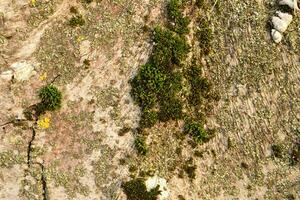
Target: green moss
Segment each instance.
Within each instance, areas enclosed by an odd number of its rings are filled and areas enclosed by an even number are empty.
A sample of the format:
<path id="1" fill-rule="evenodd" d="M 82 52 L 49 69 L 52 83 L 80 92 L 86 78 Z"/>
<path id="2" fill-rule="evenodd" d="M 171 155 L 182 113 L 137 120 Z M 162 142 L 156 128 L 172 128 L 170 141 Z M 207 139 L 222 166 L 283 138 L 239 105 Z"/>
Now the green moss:
<path id="1" fill-rule="evenodd" d="M 211 49 L 211 45 L 213 38 L 213 34 L 212 30 L 209 26 L 209 24 L 207 20 L 202 20 L 199 24 L 197 28 L 196 35 L 197 39 L 198 37 L 199 45 L 200 47 L 203 53 L 203 54 L 208 55 L 210 53 Z"/>
<path id="2" fill-rule="evenodd" d="M 70 12 L 74 14 L 77 14 L 78 12 L 77 8 L 73 6 L 70 7 Z"/>
<path id="3" fill-rule="evenodd" d="M 184 2 L 183 2 L 180 0 L 171 0 L 168 5 L 167 8 L 168 13 L 168 17 L 171 23 L 170 24 L 170 28 L 175 32 L 181 35 L 190 33 L 189 32 L 188 26 L 190 22 L 190 21 L 188 17 L 184 17 L 183 14 L 182 10 L 184 6 Z"/>
<path id="4" fill-rule="evenodd" d="M 272 152 L 274 156 L 278 158 L 282 158 L 283 156 L 283 150 L 281 145 L 277 145 L 275 144 L 271 146 Z"/>
<path id="5" fill-rule="evenodd" d="M 186 165 L 185 167 L 184 165 L 184 170 L 190 179 L 195 179 L 196 177 L 196 169 L 197 169 L 196 165 Z"/>
<path id="6" fill-rule="evenodd" d="M 209 93 L 211 89 L 211 85 L 207 79 L 201 76 L 201 67 L 197 66 L 193 66 L 189 69 L 187 78 L 189 82 L 191 87 L 191 91 L 189 96 L 188 99 L 189 103 L 194 106 L 200 105 L 202 103 L 202 99 L 204 98 L 208 98 L 209 97 Z"/>
<path id="7" fill-rule="evenodd" d="M 155 66 L 159 67 L 163 69 L 173 69 L 177 64 L 177 66 L 181 64 L 186 58 L 190 48 L 185 38 L 183 38 L 179 36 L 173 32 L 168 29 L 162 28 L 157 26 L 154 30 L 154 35 L 153 39 L 154 45 L 151 59 Z"/>
<path id="8" fill-rule="evenodd" d="M 139 154 L 140 153 L 142 155 L 146 155 L 148 152 L 148 148 L 145 141 L 145 138 L 144 138 L 140 136 L 136 138 L 134 142 L 134 144 Z"/>
<path id="9" fill-rule="evenodd" d="M 295 165 L 300 162 L 300 143 L 296 143 L 294 147 L 292 148 L 290 157 L 291 161 L 291 164 L 294 165 Z"/>
<path id="10" fill-rule="evenodd" d="M 184 128 L 184 132 L 189 135 L 193 137 L 196 142 L 200 143 L 207 142 L 210 138 L 209 134 L 205 131 L 202 125 L 196 122 L 192 122 L 190 123 L 186 123 Z"/>
<path id="11" fill-rule="evenodd" d="M 86 3 L 89 4 L 94 1 L 92 0 L 82 0 L 82 3 Z"/>
<path id="12" fill-rule="evenodd" d="M 134 99 L 142 108 L 147 108 L 151 107 L 156 103 L 157 99 L 157 93 L 159 93 L 164 84 L 165 78 L 166 80 L 166 75 L 152 63 L 146 63 L 146 64 L 142 66 L 138 74 L 134 78 L 131 82 L 132 87 L 132 91 L 131 92 Z"/>
<path id="13" fill-rule="evenodd" d="M 73 16 L 72 17 L 69 22 L 70 25 L 74 27 L 81 26 L 85 25 L 85 21 L 82 15 L 80 14 Z"/>
<path id="14" fill-rule="evenodd" d="M 122 187 L 126 195 L 128 200 L 157 200 L 159 193 L 160 195 L 159 186 L 153 189 L 148 192 L 144 180 L 140 178 L 136 178 L 138 179 L 134 179 L 125 183 L 123 183 Z"/>
<path id="15" fill-rule="evenodd" d="M 39 90 L 39 97 L 41 101 L 37 106 L 38 112 L 38 113 L 42 113 L 45 111 L 53 111 L 58 109 L 61 107 L 62 99 L 62 95 L 58 88 L 52 85 L 48 85 L 46 86 L 45 86 Z"/>
<path id="16" fill-rule="evenodd" d="M 195 5 L 199 8 L 203 8 L 204 6 L 205 0 L 196 0 Z"/>
<path id="17" fill-rule="evenodd" d="M 141 120 L 140 122 L 140 126 L 143 128 L 149 128 L 153 126 L 153 125 L 157 123 L 158 119 L 158 115 L 157 112 L 146 109 L 145 108 L 142 112 Z"/>
<path id="18" fill-rule="evenodd" d="M 166 97 L 168 98 L 165 98 L 161 101 L 160 106 L 159 118 L 161 121 L 176 120 L 182 119 L 183 115 L 182 108 L 183 108 L 182 103 L 178 99 L 170 97 Z"/>

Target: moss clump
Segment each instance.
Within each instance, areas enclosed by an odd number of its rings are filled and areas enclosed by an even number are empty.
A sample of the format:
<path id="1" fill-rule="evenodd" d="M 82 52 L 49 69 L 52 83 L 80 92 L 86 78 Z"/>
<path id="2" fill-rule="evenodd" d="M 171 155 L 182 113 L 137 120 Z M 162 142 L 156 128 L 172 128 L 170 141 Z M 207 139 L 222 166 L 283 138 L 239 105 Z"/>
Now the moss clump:
<path id="1" fill-rule="evenodd" d="M 137 178 L 122 184 L 122 187 L 126 195 L 128 200 L 155 200 L 157 199 L 159 194 L 161 193 L 158 186 L 148 192 L 144 180 L 140 178 Z"/>
<path id="2" fill-rule="evenodd" d="M 92 0 L 82 0 L 82 3 L 86 3 L 89 4 L 94 1 Z"/>
<path id="3" fill-rule="evenodd" d="M 138 73 L 131 81 L 132 89 L 131 94 L 136 102 L 137 102 L 142 109 L 141 121 L 140 124 L 142 128 L 151 128 L 158 120 L 163 121 L 174 120 L 182 118 L 182 102 L 176 98 L 177 94 L 181 91 L 182 77 L 179 72 L 174 72 L 174 68 L 180 65 L 186 57 L 189 50 L 189 47 L 186 41 L 170 30 L 157 27 L 154 31 L 154 47 L 149 62 L 142 66 Z M 154 111 L 154 107 L 160 110 L 158 111 Z"/>
<path id="4" fill-rule="evenodd" d="M 296 145 L 292 148 L 290 157 L 291 161 L 291 164 L 294 165 L 295 165 L 300 162 L 300 143 L 296 143 Z"/>
<path id="5" fill-rule="evenodd" d="M 171 98 L 164 98 L 160 105 L 159 119 L 164 122 L 170 120 L 177 120 L 182 119 L 183 114 L 182 109 L 182 103 L 178 99 L 170 97 Z"/>
<path id="6" fill-rule="evenodd" d="M 156 27 L 154 31 L 154 35 L 153 39 L 154 45 L 152 55 L 152 60 L 155 65 L 155 66 L 159 67 L 163 69 L 174 69 L 174 66 L 177 66 L 181 64 L 186 58 L 190 48 L 185 38 L 183 38 L 179 36 L 170 30 L 159 27 Z"/>
<path id="7" fill-rule="evenodd" d="M 196 177 L 196 169 L 197 169 L 196 165 L 191 165 L 193 166 L 189 165 L 185 165 L 187 166 L 184 166 L 184 170 L 190 179 L 195 179 Z"/>
<path id="8" fill-rule="evenodd" d="M 157 123 L 158 119 L 158 114 L 157 112 L 146 109 L 144 109 L 142 113 L 141 120 L 140 124 L 141 128 L 149 128 L 153 126 L 153 125 Z"/>
<path id="9" fill-rule="evenodd" d="M 81 26 L 85 25 L 85 21 L 82 15 L 80 14 L 78 14 L 74 16 L 73 15 L 69 22 L 69 24 L 73 27 Z"/>
<path id="10" fill-rule="evenodd" d="M 277 145 L 275 144 L 271 146 L 272 151 L 273 155 L 277 158 L 282 158 L 283 157 L 282 153 L 283 154 L 282 146 L 281 145 Z"/>
<path id="11" fill-rule="evenodd" d="M 62 99 L 62 95 L 58 88 L 52 85 L 48 85 L 46 86 L 45 86 L 39 90 L 39 97 L 41 101 L 37 106 L 38 108 L 39 113 L 42 113 L 46 111 L 53 111 L 58 109 L 61 107 Z"/>
<path id="12" fill-rule="evenodd" d="M 205 0 L 196 0 L 195 5 L 199 8 L 203 8 L 204 6 Z"/>
<path id="13" fill-rule="evenodd" d="M 70 7 L 70 12 L 74 14 L 77 14 L 78 12 L 77 8 L 73 6 Z"/>
<path id="14" fill-rule="evenodd" d="M 153 106 L 157 101 L 157 95 L 161 90 L 164 84 L 165 78 L 166 80 L 166 75 L 152 63 L 145 63 L 147 64 L 143 65 L 138 74 L 131 82 L 132 88 L 132 95 L 135 101 L 143 108 L 149 108 Z"/>
<path id="15" fill-rule="evenodd" d="M 172 30 L 180 35 L 187 34 L 189 33 L 188 24 L 189 26 L 190 21 L 188 17 L 184 17 L 182 11 L 182 10 L 184 6 L 184 2 L 181 0 L 171 0 L 167 6 L 168 16 L 171 23 L 170 27 L 171 29 Z"/>
<path id="16" fill-rule="evenodd" d="M 145 156 L 148 152 L 148 148 L 145 141 L 145 138 L 144 138 L 140 136 L 136 138 L 134 142 L 134 144 L 138 152 L 139 154 L 140 152 L 140 154 Z"/>
<path id="17" fill-rule="evenodd" d="M 209 97 L 209 93 L 211 90 L 211 85 L 207 79 L 201 76 L 201 67 L 197 66 L 193 66 L 188 70 L 188 74 L 187 78 L 190 84 L 191 88 L 191 92 L 188 98 L 189 103 L 194 106 L 196 106 L 203 102 L 202 101 L 203 98 L 207 98 Z"/>
<path id="18" fill-rule="evenodd" d="M 189 135 L 193 137 L 194 138 L 196 142 L 201 143 L 207 142 L 210 138 L 209 134 L 205 131 L 202 125 L 196 122 L 191 122 L 193 123 L 186 123 L 185 127 L 184 128 L 184 132 Z"/>
<path id="19" fill-rule="evenodd" d="M 199 44 L 200 47 L 203 53 L 203 54 L 208 55 L 210 53 L 211 49 L 211 43 L 213 39 L 213 34 L 212 30 L 209 26 L 209 24 L 207 20 L 202 20 L 204 21 L 199 22 L 199 24 L 196 31 L 196 37 L 198 38 Z"/>

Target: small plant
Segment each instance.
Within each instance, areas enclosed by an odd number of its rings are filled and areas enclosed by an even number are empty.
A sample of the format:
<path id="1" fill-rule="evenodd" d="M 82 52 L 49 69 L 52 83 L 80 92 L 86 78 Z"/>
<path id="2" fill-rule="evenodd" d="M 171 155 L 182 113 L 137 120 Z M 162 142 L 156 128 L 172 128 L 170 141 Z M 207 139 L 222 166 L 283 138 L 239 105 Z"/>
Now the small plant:
<path id="1" fill-rule="evenodd" d="M 46 111 L 53 111 L 58 109 L 61 107 L 62 99 L 62 95 L 58 88 L 52 85 L 48 85 L 46 86 L 45 86 L 39 90 L 39 97 L 41 101 L 37 106 L 40 114 Z"/>
<path id="2" fill-rule="evenodd" d="M 148 152 L 148 148 L 147 146 L 144 138 L 139 136 L 139 137 L 136 138 L 134 142 L 136 148 L 138 152 L 139 154 L 140 152 L 140 154 L 145 156 Z"/>
<path id="3" fill-rule="evenodd" d="M 80 26 L 83 26 L 85 23 L 85 21 L 82 15 L 80 14 L 74 16 L 70 19 L 69 24 L 74 27 Z"/>
<path id="4" fill-rule="evenodd" d="M 201 124 L 194 122 L 190 123 L 186 123 L 185 128 L 184 126 L 184 131 L 187 135 L 188 134 L 194 138 L 196 142 L 200 143 L 207 142 L 210 138 L 210 137 L 207 132 L 206 132 Z"/>
<path id="5" fill-rule="evenodd" d="M 128 200 L 157 200 L 158 196 L 161 192 L 159 189 L 159 185 L 155 188 L 151 190 L 148 192 L 146 187 L 144 179 L 138 178 L 136 179 L 134 179 L 125 183 L 123 183 L 122 187 L 126 195 Z"/>

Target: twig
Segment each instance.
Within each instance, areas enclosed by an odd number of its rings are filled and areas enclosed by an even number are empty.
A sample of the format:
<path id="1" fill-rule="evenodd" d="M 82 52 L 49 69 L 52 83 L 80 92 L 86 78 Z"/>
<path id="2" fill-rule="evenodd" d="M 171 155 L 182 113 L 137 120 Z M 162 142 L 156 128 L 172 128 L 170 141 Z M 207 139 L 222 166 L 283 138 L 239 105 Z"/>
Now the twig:
<path id="1" fill-rule="evenodd" d="M 62 75 L 59 74 L 55 77 L 54 78 L 49 84 L 53 84 L 56 80 L 56 79 Z"/>

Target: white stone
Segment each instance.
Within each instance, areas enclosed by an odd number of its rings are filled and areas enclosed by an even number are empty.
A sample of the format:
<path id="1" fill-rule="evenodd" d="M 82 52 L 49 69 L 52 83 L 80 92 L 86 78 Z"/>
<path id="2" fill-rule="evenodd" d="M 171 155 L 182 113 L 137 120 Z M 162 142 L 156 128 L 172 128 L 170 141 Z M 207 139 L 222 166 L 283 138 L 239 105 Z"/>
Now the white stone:
<path id="1" fill-rule="evenodd" d="M 9 71 L 5 71 L 0 74 L 0 78 L 3 80 L 4 80 L 8 81 L 12 79 L 13 75 L 13 71 L 11 70 L 7 70 Z"/>
<path id="2" fill-rule="evenodd" d="M 297 0 L 280 0 L 279 3 L 279 5 L 286 5 L 295 10 L 299 10 L 297 2 Z"/>
<path id="3" fill-rule="evenodd" d="M 32 76 L 36 74 L 35 70 L 34 72 L 34 67 L 33 65 L 26 62 L 17 62 L 13 64 L 12 63 L 11 67 L 14 72 L 14 78 L 18 81 L 23 81 L 27 80 Z"/>
<path id="4" fill-rule="evenodd" d="M 286 31 L 289 24 L 291 23 L 292 19 L 292 15 L 288 14 L 289 13 L 276 12 L 278 16 L 274 16 L 272 17 L 272 21 L 274 28 L 278 31 L 282 33 Z"/>
<path id="5" fill-rule="evenodd" d="M 145 182 L 146 187 L 148 192 L 153 189 L 157 187 L 159 184 L 159 189 L 161 192 L 159 196 L 157 197 L 161 200 L 166 199 L 169 197 L 169 191 L 167 187 L 167 183 L 165 179 L 163 178 L 161 178 L 156 175 L 152 177 L 149 177 Z"/>
<path id="6" fill-rule="evenodd" d="M 283 37 L 281 33 L 278 31 L 274 29 L 272 29 L 271 32 L 271 36 L 275 43 L 280 43 Z"/>

